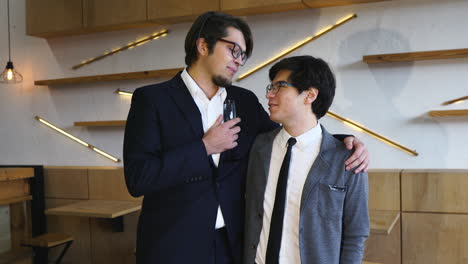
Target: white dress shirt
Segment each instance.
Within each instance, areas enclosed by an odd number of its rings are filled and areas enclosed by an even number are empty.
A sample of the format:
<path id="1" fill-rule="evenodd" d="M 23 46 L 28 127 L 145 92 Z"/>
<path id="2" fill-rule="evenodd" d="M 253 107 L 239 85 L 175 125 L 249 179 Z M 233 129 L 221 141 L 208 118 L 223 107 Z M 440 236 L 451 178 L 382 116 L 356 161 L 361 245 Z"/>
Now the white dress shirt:
<path id="1" fill-rule="evenodd" d="M 183 81 L 187 87 L 197 106 L 201 114 L 204 132 L 206 132 L 215 122 L 218 116 L 223 114 L 223 104 L 227 95 L 226 89 L 223 87 L 219 87 L 218 91 L 210 100 L 203 91 L 188 73 L 185 68 L 181 75 Z M 218 206 L 217 218 L 215 228 L 217 229 L 225 226 L 224 220 L 220 206 Z M 220 154 L 212 154 L 211 156 L 213 160 L 215 165 L 218 166 L 219 162 Z"/>
<path id="2" fill-rule="evenodd" d="M 292 148 L 286 194 L 286 201 L 283 223 L 283 228 L 279 260 L 279 264 L 292 264 L 301 263 L 299 243 L 299 234 L 300 212 L 301 200 L 303 188 L 309 172 L 320 150 L 320 146 L 322 141 L 322 130 L 319 123 L 315 127 L 296 138 L 297 142 Z M 258 247 L 256 254 L 256 263 L 261 264 L 265 264 L 272 212 L 274 205 L 277 183 L 281 166 L 287 149 L 287 141 L 291 137 L 284 128 L 277 134 L 273 142 L 272 153 L 263 206 L 264 207 L 263 224 Z"/>

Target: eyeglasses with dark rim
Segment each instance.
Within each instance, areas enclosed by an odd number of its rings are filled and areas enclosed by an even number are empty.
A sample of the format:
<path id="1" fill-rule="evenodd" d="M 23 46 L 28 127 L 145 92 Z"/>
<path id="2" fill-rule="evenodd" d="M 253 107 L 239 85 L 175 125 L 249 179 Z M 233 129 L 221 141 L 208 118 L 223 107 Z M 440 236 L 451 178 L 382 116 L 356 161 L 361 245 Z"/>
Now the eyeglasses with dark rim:
<path id="1" fill-rule="evenodd" d="M 268 94 L 270 91 L 272 94 L 276 94 L 279 90 L 280 88 L 290 86 L 290 87 L 294 87 L 294 85 L 290 83 L 283 81 L 279 81 L 277 82 L 268 84 L 266 87 L 266 93 Z"/>
<path id="2" fill-rule="evenodd" d="M 247 55 L 246 52 L 242 51 L 242 49 L 237 43 L 220 38 L 220 39 L 217 40 L 220 41 L 233 45 L 231 49 L 230 47 L 232 57 L 235 59 L 239 58 L 240 57 L 242 61 L 242 66 L 246 63 L 247 59 Z"/>

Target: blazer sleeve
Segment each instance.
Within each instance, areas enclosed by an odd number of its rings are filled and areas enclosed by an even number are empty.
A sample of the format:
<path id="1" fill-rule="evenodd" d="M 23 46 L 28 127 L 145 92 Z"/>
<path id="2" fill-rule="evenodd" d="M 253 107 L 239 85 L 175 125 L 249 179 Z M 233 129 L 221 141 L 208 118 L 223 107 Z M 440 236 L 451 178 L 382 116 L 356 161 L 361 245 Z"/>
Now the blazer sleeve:
<path id="1" fill-rule="evenodd" d="M 201 138 L 180 145 L 174 148 L 163 150 L 161 146 L 161 129 L 160 118 L 171 118 L 166 116 L 159 116 L 149 96 L 145 95 L 142 89 L 137 89 L 132 97 L 131 107 L 128 115 L 124 139 L 124 150 L 123 148 L 125 178 L 128 190 L 132 196 L 136 197 L 152 193 L 180 184 L 187 184 L 190 179 L 196 176 L 198 180 L 200 176 L 209 177 L 212 172 L 205 147 Z"/>
<path id="2" fill-rule="evenodd" d="M 344 206 L 342 237 L 340 264 L 361 264 L 364 253 L 365 241 L 368 237 L 370 228 L 368 210 L 368 178 L 367 173 L 363 172 L 356 174 L 350 172 L 347 184 L 347 191 Z"/>

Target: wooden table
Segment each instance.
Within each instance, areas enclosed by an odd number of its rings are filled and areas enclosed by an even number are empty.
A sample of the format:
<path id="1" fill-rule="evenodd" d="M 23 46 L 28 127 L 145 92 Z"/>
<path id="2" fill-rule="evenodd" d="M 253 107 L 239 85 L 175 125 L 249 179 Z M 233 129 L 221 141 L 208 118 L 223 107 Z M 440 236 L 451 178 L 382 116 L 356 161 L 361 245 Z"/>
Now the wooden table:
<path id="1" fill-rule="evenodd" d="M 137 211 L 141 210 L 141 202 L 128 201 L 90 200 L 79 202 L 49 209 L 45 211 L 45 214 L 50 215 L 73 216 L 91 217 L 98 218 L 103 218 L 110 219 L 112 222 L 114 227 L 114 231 L 119 232 L 123 232 L 123 216 Z"/>

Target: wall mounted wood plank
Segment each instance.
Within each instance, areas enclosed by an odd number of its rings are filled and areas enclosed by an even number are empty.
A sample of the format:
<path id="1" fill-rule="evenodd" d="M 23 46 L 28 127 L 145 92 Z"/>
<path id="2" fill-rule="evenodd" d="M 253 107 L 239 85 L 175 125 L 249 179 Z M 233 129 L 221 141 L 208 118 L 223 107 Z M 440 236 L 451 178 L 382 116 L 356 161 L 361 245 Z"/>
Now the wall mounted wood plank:
<path id="1" fill-rule="evenodd" d="M 172 77 L 184 68 L 173 68 L 171 69 L 166 69 L 146 71 L 137 72 L 133 72 L 113 74 L 102 75 L 88 76 L 67 78 L 57 79 L 43 80 L 35 81 L 35 85 L 42 86 L 60 85 L 69 84 L 74 84 L 96 82 L 112 81 L 121 80 L 132 80 L 136 79 L 159 78 L 168 78 Z"/>
<path id="2" fill-rule="evenodd" d="M 431 111 L 430 110 L 429 115 L 433 117 L 437 117 L 456 116 L 468 116 L 468 109 L 461 109 L 457 110 L 443 110 Z"/>
<path id="3" fill-rule="evenodd" d="M 109 126 L 125 126 L 126 122 L 126 120 L 109 120 L 105 121 L 80 121 L 74 122 L 74 126 L 81 127 L 90 127 Z"/>
<path id="4" fill-rule="evenodd" d="M 22 179 L 34 177 L 34 169 L 32 168 L 0 168 L 0 181 L 14 180 L 18 179 Z"/>
<path id="5" fill-rule="evenodd" d="M 240 16 L 268 13 L 282 12 L 289 11 L 305 9 L 308 7 L 300 0 L 265 0 L 261 1 L 251 0 L 220 0 L 220 7 L 222 12 L 226 12 L 233 15 Z"/>
<path id="6" fill-rule="evenodd" d="M 433 51 L 415 52 L 403 53 L 383 54 L 369 55 L 363 56 L 363 60 L 365 63 L 372 64 L 378 63 L 395 62 L 415 61 L 426 60 L 446 59 L 463 58 L 468 58 L 468 49 L 454 49 L 452 50 L 439 50 Z"/>
<path id="7" fill-rule="evenodd" d="M 29 201 L 32 200 L 32 196 L 30 195 L 25 195 L 27 196 L 14 197 L 5 199 L 1 199 L 0 202 L 0 206 L 2 205 L 6 205 L 10 204 L 17 203 L 25 201 Z"/>
<path id="8" fill-rule="evenodd" d="M 390 233 L 400 217 L 400 212 L 398 211 L 375 210 L 374 210 L 369 210 L 371 233 L 382 234 L 386 234 L 386 235 L 390 234 Z"/>

